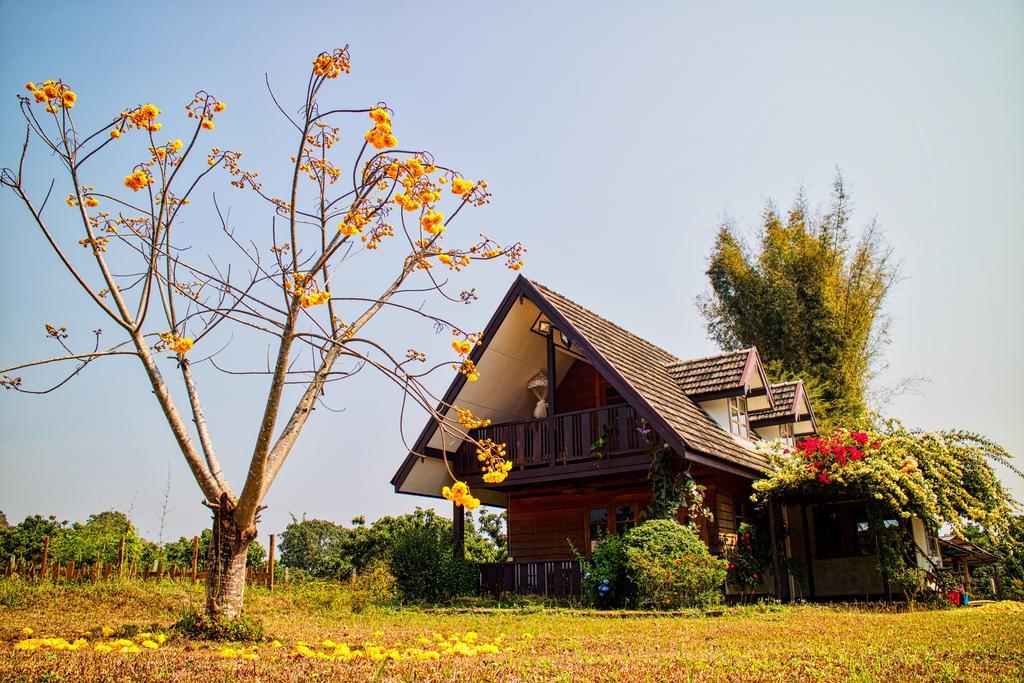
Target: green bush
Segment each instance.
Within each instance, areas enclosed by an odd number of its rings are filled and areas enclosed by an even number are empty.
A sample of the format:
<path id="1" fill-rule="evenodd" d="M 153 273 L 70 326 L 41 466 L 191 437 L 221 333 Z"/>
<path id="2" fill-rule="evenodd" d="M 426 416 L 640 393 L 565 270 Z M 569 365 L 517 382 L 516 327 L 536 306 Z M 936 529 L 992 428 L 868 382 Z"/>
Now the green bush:
<path id="1" fill-rule="evenodd" d="M 459 595 L 474 592 L 478 583 L 478 568 L 476 563 L 455 557 L 453 551 L 451 523 L 434 515 L 424 515 L 415 523 L 405 524 L 395 530 L 389 555 L 389 565 L 400 595 L 405 600 L 429 602 L 447 601 Z"/>
<path id="2" fill-rule="evenodd" d="M 370 563 L 353 581 L 350 594 L 350 608 L 353 613 L 358 613 L 363 611 L 367 605 L 384 605 L 392 602 L 397 598 L 396 579 L 391 573 L 388 564 L 383 560 L 378 559 Z"/>
<path id="3" fill-rule="evenodd" d="M 719 603 L 721 599 L 721 588 L 726 576 L 728 562 L 713 556 L 694 529 L 671 520 L 651 520 L 631 529 L 624 537 L 627 572 L 635 590 L 638 606 L 659 609 L 676 609 L 682 607 L 708 607 Z"/>
<path id="4" fill-rule="evenodd" d="M 627 571 L 626 545 L 621 537 L 606 535 L 597 540 L 590 559 L 579 557 L 582 573 L 582 588 L 584 600 L 591 605 L 604 608 L 619 607 L 629 604 L 634 593 L 633 586 Z"/>

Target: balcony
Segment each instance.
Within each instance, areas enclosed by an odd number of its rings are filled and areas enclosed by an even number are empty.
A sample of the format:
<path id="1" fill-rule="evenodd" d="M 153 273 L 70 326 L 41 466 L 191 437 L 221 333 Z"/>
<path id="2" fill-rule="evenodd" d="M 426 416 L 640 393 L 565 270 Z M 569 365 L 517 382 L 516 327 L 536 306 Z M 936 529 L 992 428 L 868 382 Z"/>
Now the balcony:
<path id="1" fill-rule="evenodd" d="M 472 436 L 478 440 L 489 439 L 507 446 L 507 458 L 513 463 L 514 470 L 559 466 L 647 453 L 647 437 L 641 433 L 644 425 L 630 404 L 621 404 L 586 410 L 563 413 L 544 418 L 494 424 L 473 431 Z M 457 451 L 457 459 L 465 476 L 479 474 L 481 470 L 474 445 L 465 441 Z M 649 437 L 658 439 L 652 432 Z"/>

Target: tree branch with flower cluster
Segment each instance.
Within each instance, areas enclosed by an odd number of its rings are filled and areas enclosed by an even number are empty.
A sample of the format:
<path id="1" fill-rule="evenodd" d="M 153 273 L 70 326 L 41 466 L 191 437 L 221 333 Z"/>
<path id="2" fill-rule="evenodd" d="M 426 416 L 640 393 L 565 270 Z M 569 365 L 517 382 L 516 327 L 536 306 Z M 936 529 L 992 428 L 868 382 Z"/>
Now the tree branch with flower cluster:
<path id="1" fill-rule="evenodd" d="M 0 181 L 20 199 L 69 276 L 103 316 L 113 321 L 124 339 L 102 351 L 98 342 L 86 353 L 66 346 L 67 330 L 47 325 L 48 334 L 64 348 L 60 355 L 3 369 L 2 387 L 31 393 L 15 372 L 44 364 L 77 363 L 63 384 L 101 356 L 134 356 L 139 360 L 164 417 L 215 518 L 215 539 L 236 534 L 241 541 L 254 536 L 262 503 L 316 405 L 322 405 L 329 386 L 368 367 L 379 372 L 403 393 L 403 409 L 415 404 L 430 413 L 445 441 L 474 443 L 491 482 L 503 479 L 509 468 L 502 445 L 473 439 L 470 429 L 486 422 L 466 411 L 443 403 L 425 384 L 432 373 L 453 368 L 474 382 L 479 374 L 468 355 L 481 338 L 444 317 L 403 301 L 407 295 L 435 296 L 439 302 L 473 302 L 474 289 L 453 292 L 438 270 L 454 275 L 481 261 L 497 261 L 519 271 L 525 249 L 518 242 L 506 247 L 483 234 L 461 246 L 448 245 L 449 228 L 458 214 L 491 201 L 486 181 L 469 179 L 426 152 L 400 148 L 392 128 L 393 111 L 382 103 L 356 108 L 320 108 L 323 86 L 350 71 L 350 55 L 347 48 L 319 54 L 313 62 L 299 116 L 289 116 L 272 91 L 271 97 L 297 133 L 287 186 L 280 196 L 264 187 L 258 172 L 242 167 L 243 152 L 207 145 L 227 104 L 202 90 L 185 106 L 191 129 L 185 139 L 162 140 L 163 112 L 152 102 L 126 109 L 87 135 L 79 133 L 73 113 L 79 96 L 61 80 L 25 84 L 29 94 L 19 97 L 27 131 L 17 169 L 4 169 Z M 223 370 L 228 374 L 264 375 L 270 380 L 245 478 L 237 495 L 220 463 L 200 396 L 198 368 L 222 369 L 215 360 L 230 344 L 217 346 L 210 335 L 222 327 L 269 338 L 272 359 L 263 370 Z M 231 185 L 250 194 L 267 212 L 266 228 L 252 237 L 243 236 L 214 194 L 213 205 L 222 232 L 242 266 L 219 253 L 196 258 L 181 236 L 188 235 L 181 217 L 200 187 L 225 172 Z M 429 363 L 426 354 L 413 348 L 395 354 L 366 327 L 383 310 L 410 314 L 452 334 L 456 358 Z M 71 189 L 66 200 L 72 217 L 44 215 L 49 191 L 38 209 L 29 195 L 26 168 L 32 141 L 40 142 L 58 163 Z M 344 281 L 345 297 L 331 292 L 355 257 L 371 258 L 383 250 L 397 253 L 387 280 L 376 293 L 353 293 L 353 281 Z M 121 191 L 95 189 L 89 161 L 118 145 L 145 147 L 141 159 L 124 175 Z M 208 610 L 220 616 L 238 616 L 242 589 L 223 579 L 215 591 L 208 590 Z M 351 168 L 342 168 L 337 149 L 349 142 L 334 119 L 369 116 L 369 128 L 355 143 Z M 179 408 L 160 366 L 168 361 L 179 376 L 188 405 Z M 469 508 L 479 503 L 461 481 L 444 494 Z M 216 541 L 209 562 L 231 562 L 235 543 Z M 72 223 L 78 225 L 80 255 L 62 241 Z M 299 398 L 289 403 L 287 387 L 299 386 Z M 458 421 L 446 417 L 454 408 Z"/>

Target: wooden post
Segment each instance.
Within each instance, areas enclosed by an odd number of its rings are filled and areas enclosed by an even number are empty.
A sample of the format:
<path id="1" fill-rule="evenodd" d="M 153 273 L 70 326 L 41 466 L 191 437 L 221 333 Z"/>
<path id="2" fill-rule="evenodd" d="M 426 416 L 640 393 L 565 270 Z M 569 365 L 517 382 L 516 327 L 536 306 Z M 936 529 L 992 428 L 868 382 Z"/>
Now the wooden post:
<path id="1" fill-rule="evenodd" d="M 269 572 L 268 581 L 268 589 L 273 592 L 274 586 L 275 554 L 276 540 L 275 534 L 270 534 L 269 546 L 268 567 Z"/>
<path id="2" fill-rule="evenodd" d="M 556 374 L 555 369 L 556 359 L 554 341 L 554 327 L 550 325 L 546 341 L 547 349 L 547 378 L 548 382 L 547 399 L 548 403 L 547 410 L 547 423 L 549 454 L 549 463 L 552 467 L 556 464 L 557 456 L 556 452 L 557 442 L 555 431 L 555 392 Z"/>
<path id="3" fill-rule="evenodd" d="M 199 536 L 194 536 L 193 541 L 192 573 L 192 583 L 195 584 L 197 580 L 198 570 L 199 541 Z"/>
<path id="4" fill-rule="evenodd" d="M 465 524 L 464 507 L 453 503 L 453 549 L 455 557 L 460 559 L 464 557 L 465 551 Z"/>
<path id="5" fill-rule="evenodd" d="M 125 547 L 125 535 L 121 535 L 119 546 L 118 557 L 118 579 L 123 578 L 123 570 Z"/>
<path id="6" fill-rule="evenodd" d="M 771 548 L 771 554 L 773 578 L 773 587 L 775 598 L 780 601 L 782 600 L 782 590 L 781 567 L 778 554 L 778 548 L 776 524 L 775 506 L 773 497 L 770 493 L 767 498 L 769 522 L 769 529 Z"/>
<path id="7" fill-rule="evenodd" d="M 811 539 L 809 523 L 808 506 L 807 502 L 801 502 L 801 511 L 805 557 L 807 566 L 808 588 L 808 597 L 812 602 L 815 598 L 813 552 L 811 545 Z"/>
<path id="8" fill-rule="evenodd" d="M 45 535 L 44 540 L 44 546 L 42 558 L 42 564 L 40 576 L 41 580 L 45 579 L 48 557 L 48 553 L 50 541 L 50 537 Z"/>

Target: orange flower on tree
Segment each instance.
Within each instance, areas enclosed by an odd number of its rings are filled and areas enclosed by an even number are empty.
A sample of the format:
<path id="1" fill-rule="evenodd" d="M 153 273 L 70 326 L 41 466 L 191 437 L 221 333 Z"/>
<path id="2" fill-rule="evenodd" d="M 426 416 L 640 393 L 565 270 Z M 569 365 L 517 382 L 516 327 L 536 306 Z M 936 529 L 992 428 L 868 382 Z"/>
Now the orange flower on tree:
<path id="1" fill-rule="evenodd" d="M 194 346 L 194 340 L 188 337 L 184 337 L 172 332 L 160 333 L 161 341 L 165 347 L 183 356 Z"/>
<path id="2" fill-rule="evenodd" d="M 444 223 L 445 216 L 442 213 L 431 210 L 424 214 L 421 218 L 421 225 L 424 231 L 434 235 L 438 235 L 446 229 Z"/>
<path id="3" fill-rule="evenodd" d="M 154 182 L 154 179 L 146 171 L 139 169 L 134 172 L 130 175 L 125 177 L 124 184 L 127 187 L 136 193 Z"/>
<path id="4" fill-rule="evenodd" d="M 442 490 L 443 497 L 453 502 L 457 506 L 465 507 L 466 510 L 472 510 L 479 506 L 480 501 L 471 495 L 470 490 L 467 484 L 457 480 L 451 487 L 445 486 Z"/>
<path id="5" fill-rule="evenodd" d="M 452 181 L 451 190 L 453 194 L 461 196 L 471 192 L 475 186 L 474 183 L 463 178 L 456 177 Z"/>

